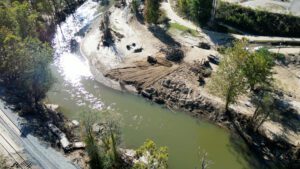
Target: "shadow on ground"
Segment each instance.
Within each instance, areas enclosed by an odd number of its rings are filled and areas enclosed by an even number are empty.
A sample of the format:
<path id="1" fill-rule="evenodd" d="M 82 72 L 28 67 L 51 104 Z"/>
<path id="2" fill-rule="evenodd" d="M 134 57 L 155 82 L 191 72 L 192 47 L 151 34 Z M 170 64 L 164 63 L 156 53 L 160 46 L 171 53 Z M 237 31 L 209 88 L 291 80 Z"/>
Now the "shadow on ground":
<path id="1" fill-rule="evenodd" d="M 173 39 L 166 31 L 166 30 L 158 26 L 150 26 L 148 29 L 153 35 L 163 43 L 167 45 L 167 46 L 176 47 L 181 47 L 181 44 Z"/>

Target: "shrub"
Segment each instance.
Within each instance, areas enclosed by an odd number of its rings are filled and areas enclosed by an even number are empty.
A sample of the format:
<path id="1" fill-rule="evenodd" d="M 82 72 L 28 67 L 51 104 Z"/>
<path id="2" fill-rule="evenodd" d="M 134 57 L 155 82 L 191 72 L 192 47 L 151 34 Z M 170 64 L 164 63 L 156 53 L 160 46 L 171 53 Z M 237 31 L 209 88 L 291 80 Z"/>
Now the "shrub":
<path id="1" fill-rule="evenodd" d="M 266 11 L 254 10 L 253 9 L 230 3 L 225 2 L 221 2 L 217 10 L 216 16 L 216 20 L 250 33 L 266 35 L 287 36 L 296 37 L 300 37 L 300 17 L 282 14 L 275 13 L 271 13 Z"/>

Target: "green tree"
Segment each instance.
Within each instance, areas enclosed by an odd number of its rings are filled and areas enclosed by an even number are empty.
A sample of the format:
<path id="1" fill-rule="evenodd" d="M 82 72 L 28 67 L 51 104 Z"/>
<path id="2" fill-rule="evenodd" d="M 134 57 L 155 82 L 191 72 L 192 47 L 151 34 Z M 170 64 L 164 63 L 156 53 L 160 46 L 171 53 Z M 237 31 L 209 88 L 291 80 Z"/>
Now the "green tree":
<path id="1" fill-rule="evenodd" d="M 87 148 L 88 154 L 91 160 L 90 165 L 92 169 L 100 169 L 95 166 L 101 166 L 102 169 L 113 169 L 124 168 L 125 163 L 122 158 L 119 150 L 119 146 L 121 142 L 121 136 L 119 123 L 117 121 L 116 117 L 112 114 L 116 113 L 109 110 L 104 110 L 100 112 L 85 112 L 82 124 L 83 124 L 82 137 L 85 142 L 91 144 Z M 99 128 L 99 130 L 92 130 L 95 128 Z"/>
<path id="2" fill-rule="evenodd" d="M 226 49 L 225 54 L 221 61 L 220 65 L 216 73 L 212 77 L 209 86 L 210 91 L 225 100 L 225 111 L 228 112 L 229 110 L 229 105 L 236 102 L 237 98 L 242 94 L 246 92 L 247 85 L 245 76 L 243 72 L 243 63 L 249 55 L 249 53 L 246 49 L 245 51 L 246 43 L 244 40 L 235 42 L 233 47 Z"/>
<path id="3" fill-rule="evenodd" d="M 274 65 L 274 60 L 271 54 L 266 48 L 263 48 L 249 55 L 244 64 L 243 69 L 245 75 L 247 79 L 247 83 L 249 84 L 251 90 L 253 90 L 254 89 L 256 85 L 265 86 L 270 86 L 273 79 L 272 76 L 272 69 Z"/>
<path id="4" fill-rule="evenodd" d="M 20 80 L 22 83 L 21 87 L 25 87 L 25 93 L 29 94 L 28 95 L 28 98 L 32 98 L 35 104 L 38 104 L 39 101 L 44 98 L 46 93 L 50 88 L 51 87 L 54 80 L 50 70 L 49 65 L 52 61 L 52 49 L 47 43 L 43 43 L 36 39 L 31 38 L 27 38 L 25 41 L 25 47 L 27 55 L 27 59 L 26 59 L 28 64 L 21 77 Z"/>
<path id="5" fill-rule="evenodd" d="M 29 36 L 33 37 L 37 37 L 38 34 L 37 33 L 41 26 L 41 23 L 38 21 L 39 13 L 34 10 L 30 9 L 30 5 L 26 2 L 20 3 L 17 1 L 16 1 L 12 3 L 12 8 L 9 9 L 12 11 L 14 18 L 14 20 L 18 23 L 16 27 L 16 33 L 23 39 L 24 39 Z"/>
<path id="6" fill-rule="evenodd" d="M 178 0 L 178 5 L 180 12 L 187 16 L 189 16 L 190 15 L 189 10 L 189 1 L 191 0 Z"/>
<path id="7" fill-rule="evenodd" d="M 270 92 L 263 91 L 261 95 L 260 96 L 256 96 L 255 102 L 256 108 L 252 117 L 251 120 L 254 131 L 256 132 L 263 123 L 270 115 L 276 111 L 274 105 L 274 99 Z"/>
<path id="8" fill-rule="evenodd" d="M 153 169 L 151 168 L 160 169 L 164 169 L 168 168 L 167 159 L 168 161 L 168 156 L 167 147 L 157 147 L 155 143 L 151 140 L 147 140 L 136 152 L 137 152 L 137 158 L 139 158 L 143 156 L 146 158 L 148 163 L 147 164 L 140 162 L 136 163 L 133 167 L 135 169 Z"/>
<path id="9" fill-rule="evenodd" d="M 120 131 L 120 127 L 118 123 L 110 118 L 109 119 L 105 119 L 105 121 L 106 122 L 102 123 L 104 127 L 102 131 L 101 132 L 100 137 L 103 144 L 103 150 L 105 153 L 105 168 L 121 168 L 123 164 L 120 153 L 118 149 L 119 146 L 121 142 L 121 138 L 120 135 L 121 135 Z"/>
<path id="10" fill-rule="evenodd" d="M 212 6 L 212 0 L 191 0 L 190 5 L 190 12 L 191 16 L 193 19 L 201 24 L 205 24 L 209 20 L 211 12 Z"/>
<path id="11" fill-rule="evenodd" d="M 157 24 L 158 20 L 160 16 L 160 6 L 161 0 L 145 0 L 144 19 L 145 17 L 146 22 L 148 22 L 150 24 Z"/>
<path id="12" fill-rule="evenodd" d="M 102 169 L 103 167 L 103 163 L 102 158 L 100 154 L 100 150 L 99 143 L 97 139 L 97 137 L 93 130 L 93 127 L 92 127 L 95 121 L 95 120 L 94 116 L 90 115 L 91 114 L 85 116 L 82 122 L 81 133 L 83 140 L 86 145 L 85 149 L 88 154 L 89 158 L 89 164 L 91 169 Z M 88 112 L 87 112 L 85 113 L 90 113 Z"/>
<path id="13" fill-rule="evenodd" d="M 131 7 L 132 12 L 136 15 L 137 15 L 139 6 L 139 1 L 137 0 L 132 0 Z"/>
<path id="14" fill-rule="evenodd" d="M 44 98 L 53 81 L 49 67 L 52 60 L 52 48 L 46 43 L 41 42 L 38 38 L 38 32 L 42 30 L 42 25 L 39 19 L 41 17 L 38 12 L 32 9 L 32 5 L 25 1 L 21 2 L 15 1 L 8 1 L 0 4 L 0 16 L 4 18 L 0 20 L 0 81 L 9 89 L 22 100 L 22 103 L 27 102 L 29 107 L 34 108 L 28 111 L 38 110 L 39 101 Z"/>
<path id="15" fill-rule="evenodd" d="M 178 5 L 180 12 L 192 20 L 198 23 L 202 24 L 206 24 L 207 22 L 210 18 L 212 6 L 213 1 L 211 0 L 179 0 L 178 3 Z"/>

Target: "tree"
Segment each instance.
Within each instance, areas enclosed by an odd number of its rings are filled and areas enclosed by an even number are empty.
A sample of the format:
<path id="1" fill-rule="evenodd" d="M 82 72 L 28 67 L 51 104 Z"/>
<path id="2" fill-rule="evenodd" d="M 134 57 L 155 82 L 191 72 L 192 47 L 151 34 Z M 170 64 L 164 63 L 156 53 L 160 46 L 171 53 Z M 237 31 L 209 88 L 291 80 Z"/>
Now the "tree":
<path id="1" fill-rule="evenodd" d="M 37 37 L 37 32 L 41 25 L 38 21 L 39 13 L 34 10 L 32 10 L 27 2 L 21 3 L 20 3 L 17 1 L 16 1 L 12 3 L 12 7 L 10 10 L 12 11 L 14 18 L 14 20 L 18 23 L 15 29 L 16 29 L 16 31 L 21 38 L 24 39 L 29 36 L 33 37 Z"/>
<path id="2" fill-rule="evenodd" d="M 104 110 L 100 112 L 85 112 L 82 124 L 82 137 L 84 141 L 87 145 L 86 151 L 87 151 L 90 158 L 90 165 L 92 169 L 114 169 L 123 168 L 125 162 L 122 159 L 119 150 L 119 146 L 121 142 L 121 137 L 120 128 L 115 116 L 111 115 L 115 113 L 108 110 Z M 94 130 L 93 131 L 94 127 L 100 127 L 99 131 Z"/>
<path id="3" fill-rule="evenodd" d="M 266 48 L 262 48 L 248 56 L 243 67 L 243 71 L 247 79 L 247 83 L 248 83 L 251 90 L 253 90 L 257 85 L 264 86 L 270 86 L 272 79 L 273 81 L 272 74 L 272 69 L 274 65 L 274 60 L 271 54 Z"/>
<path id="4" fill-rule="evenodd" d="M 53 80 L 49 66 L 52 60 L 52 49 L 49 44 L 42 42 L 38 39 L 38 33 L 43 27 L 39 19 L 41 17 L 39 13 L 32 9 L 32 5 L 25 1 L 23 2 L 14 1 L 12 2 L 8 1 L 0 4 L 0 14 L 4 19 L 0 19 L 0 81 L 14 94 L 24 103 L 28 104 L 29 107 L 34 108 L 27 111 L 32 111 L 39 110 L 37 106 L 39 101 L 44 98 L 46 93 L 49 89 L 53 81 Z"/>
<path id="5" fill-rule="evenodd" d="M 137 158 L 140 158 L 144 156 L 147 160 L 147 163 L 139 162 L 135 164 L 133 168 L 136 169 L 154 169 L 152 168 L 159 169 L 164 169 L 168 168 L 168 166 L 167 162 L 168 158 L 167 147 L 160 147 L 158 148 L 155 143 L 151 140 L 147 140 L 136 152 L 137 152 Z"/>
<path id="6" fill-rule="evenodd" d="M 178 3 L 179 10 L 186 16 L 192 20 L 198 23 L 202 24 L 206 24 L 207 22 L 210 18 L 213 1 L 211 0 L 179 0 Z"/>
<path id="7" fill-rule="evenodd" d="M 144 19 L 145 17 L 146 22 L 148 22 L 150 24 L 157 24 L 158 20 L 160 16 L 160 4 L 161 0 L 145 0 Z"/>
<path id="8" fill-rule="evenodd" d="M 261 95 L 256 97 L 254 101 L 256 105 L 256 108 L 254 113 L 251 119 L 252 125 L 254 129 L 255 133 L 263 123 L 270 115 L 276 111 L 274 107 L 274 99 L 270 92 L 262 91 Z"/>
<path id="9" fill-rule="evenodd" d="M 222 58 L 220 65 L 216 73 L 212 77 L 209 86 L 210 91 L 225 100 L 225 111 L 228 112 L 229 110 L 229 105 L 236 102 L 237 98 L 242 94 L 246 92 L 247 85 L 245 76 L 243 72 L 243 63 L 249 55 L 249 51 L 245 50 L 246 45 L 246 41 L 236 41 L 233 47 L 226 49 L 224 58 Z"/>
<path id="10" fill-rule="evenodd" d="M 110 117 L 106 117 L 104 120 L 103 122 L 102 120 L 103 129 L 100 134 L 100 137 L 102 141 L 103 145 L 103 149 L 105 153 L 105 154 L 106 163 L 105 168 L 111 169 L 109 168 L 121 168 L 123 164 L 120 153 L 118 149 L 119 146 L 121 142 L 121 138 L 120 127 L 116 120 L 115 119 Z"/>
<path id="11" fill-rule="evenodd" d="M 89 163 L 91 169 L 101 169 L 103 168 L 103 164 L 102 159 L 100 153 L 100 149 L 98 141 L 92 127 L 94 123 L 95 119 L 94 116 L 88 115 L 83 119 L 82 124 L 81 131 L 83 140 L 86 145 L 85 150 L 87 151 L 89 158 L 90 158 Z M 87 113 L 89 113 L 88 111 Z"/>
<path id="12" fill-rule="evenodd" d="M 212 0 L 191 0 L 190 5 L 190 13 L 193 20 L 199 22 L 200 24 L 204 24 L 209 20 L 211 12 L 212 6 Z"/>
<path id="13" fill-rule="evenodd" d="M 180 12 L 181 12 L 187 16 L 189 16 L 190 15 L 189 10 L 189 1 L 191 0 L 178 0 L 178 5 Z"/>
<path id="14" fill-rule="evenodd" d="M 136 15 L 138 14 L 139 2 L 138 0 L 132 0 L 131 7 L 132 12 Z"/>

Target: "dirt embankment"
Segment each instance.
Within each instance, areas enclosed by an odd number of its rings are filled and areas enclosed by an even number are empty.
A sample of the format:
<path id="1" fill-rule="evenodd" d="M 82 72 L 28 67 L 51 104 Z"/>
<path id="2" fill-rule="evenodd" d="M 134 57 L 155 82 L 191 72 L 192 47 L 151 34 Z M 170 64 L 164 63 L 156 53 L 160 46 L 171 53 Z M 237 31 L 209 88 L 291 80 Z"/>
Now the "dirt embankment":
<path id="1" fill-rule="evenodd" d="M 251 111 L 241 104 L 232 106 L 231 113 L 231 117 L 229 117 L 223 113 L 224 104 L 220 99 L 216 98 L 208 93 L 205 88 L 205 81 L 209 80 L 203 71 L 207 71 L 207 69 L 202 69 L 199 74 L 194 68 L 199 68 L 199 62 L 193 65 L 188 63 L 174 64 L 170 67 L 159 65 L 146 64 L 146 60 L 143 64 L 138 63 L 136 67 L 114 69 L 107 74 L 107 76 L 116 80 L 120 81 L 125 84 L 129 84 L 134 85 L 142 96 L 150 100 L 159 104 L 163 104 L 170 109 L 183 110 L 192 114 L 193 116 L 207 119 L 221 126 L 228 128 L 237 133 L 247 142 L 254 151 L 262 157 L 266 162 L 271 164 L 276 161 L 280 163 L 281 166 L 293 168 L 299 167 L 299 159 L 300 155 L 299 146 L 297 143 L 299 136 L 297 133 L 297 127 L 294 131 L 287 129 L 286 124 L 271 120 L 266 122 L 261 126 L 259 131 L 254 132 L 251 125 Z M 295 110 L 290 108 L 286 108 L 288 113 Z M 278 108 L 282 108 L 280 105 L 282 101 L 278 100 Z M 283 132 L 292 132 L 284 136 Z M 293 124 L 297 124 L 296 118 Z"/>
<path id="2" fill-rule="evenodd" d="M 82 44 L 82 51 L 91 62 L 92 68 L 97 69 L 99 74 L 109 78 L 120 85 L 121 87 L 131 85 L 135 87 L 137 92 L 143 96 L 159 104 L 163 104 L 170 109 L 178 109 L 190 112 L 197 117 L 205 118 L 219 125 L 231 129 L 236 132 L 268 163 L 278 162 L 282 166 L 290 168 L 297 168 L 300 164 L 300 153 L 299 146 L 300 134 L 297 122 L 298 115 L 295 115 L 290 122 L 288 128 L 286 123 L 289 119 L 281 116 L 277 119 L 268 119 L 260 128 L 257 132 L 254 132 L 250 123 L 255 107 L 249 101 L 249 97 L 245 96 L 239 100 L 238 104 L 231 106 L 231 110 L 230 117 L 223 113 L 224 102 L 219 98 L 209 94 L 207 90 L 206 83 L 210 80 L 210 76 L 218 67 L 208 60 L 207 56 L 218 53 L 212 48 L 203 49 L 203 45 L 198 46 L 198 39 L 196 43 L 191 43 L 191 37 L 176 36 L 154 29 L 150 30 L 144 25 L 132 18 L 125 7 L 124 9 L 118 8 L 111 10 L 110 17 L 110 28 L 115 40 L 111 46 L 101 45 L 101 32 L 96 24 L 88 34 Z M 180 50 L 184 51 L 186 57 L 180 62 L 174 62 L 167 60 L 169 54 L 160 50 L 174 42 L 178 43 Z M 294 114 L 298 114 L 294 107 L 283 102 L 285 95 L 279 92 L 277 100 L 277 106 L 283 113 Z M 165 41 L 167 36 L 170 41 Z"/>

